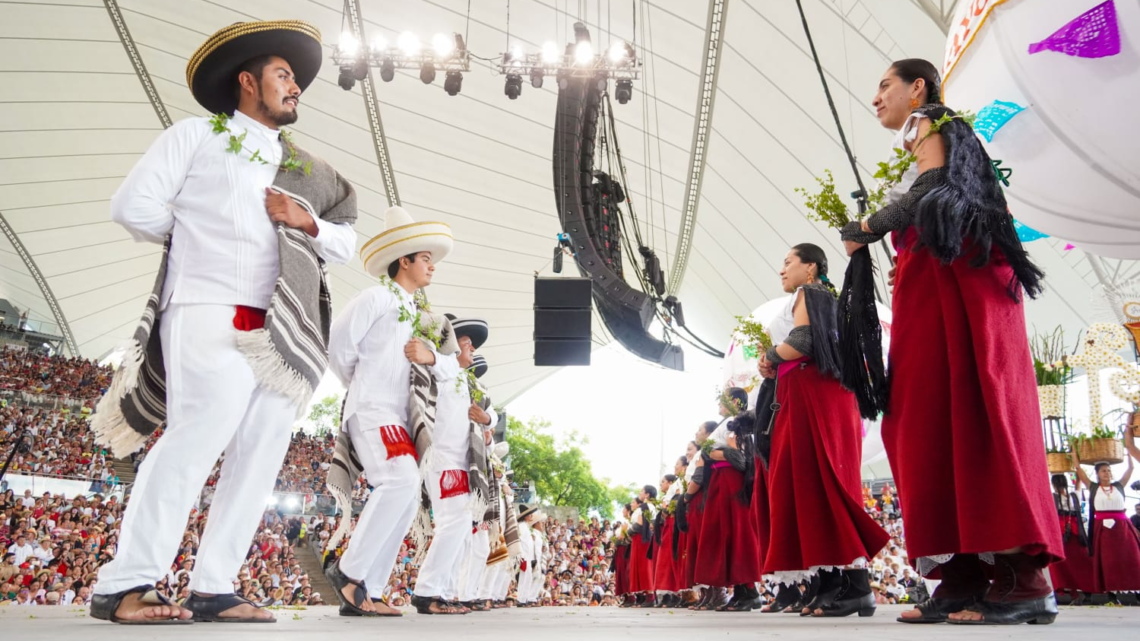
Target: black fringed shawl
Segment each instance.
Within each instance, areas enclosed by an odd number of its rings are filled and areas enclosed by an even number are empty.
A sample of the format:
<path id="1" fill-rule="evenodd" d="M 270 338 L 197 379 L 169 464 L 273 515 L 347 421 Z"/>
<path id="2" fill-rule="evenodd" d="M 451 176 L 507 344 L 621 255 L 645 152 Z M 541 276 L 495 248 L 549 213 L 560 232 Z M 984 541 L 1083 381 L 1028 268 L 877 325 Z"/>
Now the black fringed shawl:
<path id="1" fill-rule="evenodd" d="M 874 267 L 869 248 L 864 245 L 851 256 L 845 275 L 843 288 L 840 294 L 837 306 L 838 344 L 842 366 L 840 382 L 855 394 L 861 417 L 868 419 L 874 419 L 888 408 L 889 391 L 883 357 L 881 327 L 877 311 L 874 289 Z"/>

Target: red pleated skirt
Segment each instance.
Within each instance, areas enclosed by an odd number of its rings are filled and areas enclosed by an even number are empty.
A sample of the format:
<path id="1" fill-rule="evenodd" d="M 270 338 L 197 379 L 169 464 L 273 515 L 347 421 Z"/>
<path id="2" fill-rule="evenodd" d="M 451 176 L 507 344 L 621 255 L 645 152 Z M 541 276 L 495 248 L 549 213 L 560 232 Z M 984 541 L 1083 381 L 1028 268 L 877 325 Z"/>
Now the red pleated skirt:
<path id="1" fill-rule="evenodd" d="M 654 568 L 652 560 L 647 557 L 650 547 L 650 543 L 642 541 L 641 534 L 632 535 L 630 550 L 630 592 L 652 592 L 656 589 L 654 585 Z"/>
<path id="2" fill-rule="evenodd" d="M 674 517 L 670 515 L 664 518 L 660 546 L 655 549 L 653 562 L 655 567 L 654 585 L 656 590 L 667 591 L 677 591 L 682 589 L 681 581 L 677 574 L 677 564 L 673 556 L 674 526 Z"/>
<path id="3" fill-rule="evenodd" d="M 758 560 L 758 543 L 755 520 L 748 505 L 739 496 L 744 484 L 744 474 L 725 463 L 717 463 L 713 469 L 707 491 L 695 570 L 696 583 L 718 587 L 726 587 L 759 581 L 761 577 Z"/>
<path id="4" fill-rule="evenodd" d="M 693 587 L 698 585 L 695 576 L 703 511 L 706 493 L 703 489 L 695 495 L 689 497 L 690 501 L 687 507 L 687 514 L 688 528 L 684 564 L 684 575 L 686 587 Z"/>
<path id="5" fill-rule="evenodd" d="M 767 551 L 767 542 L 770 536 L 769 502 L 767 480 L 767 468 L 762 459 L 758 457 L 755 460 L 755 474 L 751 508 L 751 512 L 756 525 L 758 543 L 757 547 L 758 555 L 758 567 L 761 573 L 765 573 L 764 564 Z"/>
<path id="6" fill-rule="evenodd" d="M 1113 519 L 1113 527 L 1107 527 L 1102 515 L 1098 513 L 1093 528 L 1093 555 L 1092 559 L 1095 588 L 1094 592 L 1140 591 L 1140 535 L 1124 513 Z"/>
<path id="7" fill-rule="evenodd" d="M 616 596 L 621 596 L 630 592 L 629 585 L 629 559 L 626 554 L 629 549 L 629 544 L 624 545 L 616 545 L 614 549 L 614 576 Z"/>
<path id="8" fill-rule="evenodd" d="M 674 565 L 674 569 L 678 590 L 685 590 L 690 588 L 691 586 L 686 576 L 686 561 L 688 553 L 688 547 L 689 533 L 678 530 L 675 536 L 677 537 L 676 547 L 677 551 L 675 558 L 670 551 L 669 553 Z"/>
<path id="9" fill-rule="evenodd" d="M 1082 526 L 1080 519 L 1074 516 L 1059 516 L 1063 541 L 1065 531 L 1071 532 L 1068 538 L 1064 543 L 1064 560 L 1056 562 L 1049 566 L 1049 570 L 1053 587 L 1055 591 L 1059 592 L 1063 590 L 1078 590 L 1090 593 L 1095 592 L 1093 564 L 1088 548 L 1082 544 L 1077 533 Z"/>
<path id="10" fill-rule="evenodd" d="M 1021 547 L 1028 555 L 1045 554 L 1047 563 L 1062 559 L 1063 551 L 1045 458 L 1035 376 L 1027 340 L 1024 306 L 1007 294 L 1013 269 L 997 255 L 983 268 L 971 268 L 969 254 L 946 266 L 924 249 L 916 249 L 913 228 L 898 254 L 890 351 L 890 408 L 883 420 L 882 435 L 902 507 L 909 559 L 952 553 L 992 552 Z"/>
<path id="11" fill-rule="evenodd" d="M 768 573 L 805 570 L 819 566 L 846 566 L 861 558 L 869 560 L 888 542 L 889 536 L 865 511 L 862 504 L 861 468 L 862 426 L 854 396 L 833 377 L 820 372 L 814 363 L 802 360 L 781 365 L 776 394 L 780 406 L 773 429 L 768 474 L 770 534 L 763 570 Z"/>

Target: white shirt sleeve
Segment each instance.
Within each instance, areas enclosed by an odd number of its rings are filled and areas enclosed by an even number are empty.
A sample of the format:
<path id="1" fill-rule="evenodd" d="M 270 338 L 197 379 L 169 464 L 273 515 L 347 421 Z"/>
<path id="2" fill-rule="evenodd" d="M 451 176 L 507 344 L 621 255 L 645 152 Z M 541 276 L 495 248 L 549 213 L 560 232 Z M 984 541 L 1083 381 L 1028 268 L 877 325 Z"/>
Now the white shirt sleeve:
<path id="1" fill-rule="evenodd" d="M 387 292 L 374 288 L 360 293 L 347 304 L 333 323 L 330 330 L 329 347 L 329 361 L 330 369 L 343 385 L 349 386 L 352 380 L 355 368 L 359 358 L 359 346 L 372 326 L 387 311 L 380 296 Z"/>
<path id="2" fill-rule="evenodd" d="M 435 356 L 435 363 L 429 368 L 437 381 L 442 382 L 453 380 L 458 376 L 460 369 L 456 354 L 442 355 L 437 352 L 433 349 Z"/>
<path id="3" fill-rule="evenodd" d="M 490 418 L 490 423 L 485 426 L 487 428 L 491 428 L 498 424 L 499 418 L 497 413 L 492 406 L 487 406 L 489 407 L 485 410 Z"/>
<path id="4" fill-rule="evenodd" d="M 318 217 L 314 217 L 318 232 L 317 237 L 309 237 L 310 244 L 320 257 L 327 262 L 338 264 L 345 264 L 351 260 L 356 250 L 356 234 L 352 226 L 347 223 L 332 223 L 325 221 Z"/>
<path id="5" fill-rule="evenodd" d="M 210 131 L 205 119 L 182 119 L 162 132 L 131 171 L 111 199 L 111 216 L 113 221 L 123 226 L 137 242 L 161 243 L 174 227 L 175 218 L 171 203 L 181 191 L 191 167 L 195 152 L 204 135 Z"/>

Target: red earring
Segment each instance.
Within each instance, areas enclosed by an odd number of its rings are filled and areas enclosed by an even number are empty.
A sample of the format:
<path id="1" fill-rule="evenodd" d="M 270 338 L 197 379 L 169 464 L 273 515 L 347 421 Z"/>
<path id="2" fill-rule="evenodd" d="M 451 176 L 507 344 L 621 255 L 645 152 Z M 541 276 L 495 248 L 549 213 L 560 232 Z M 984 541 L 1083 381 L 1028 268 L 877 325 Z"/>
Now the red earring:
<path id="1" fill-rule="evenodd" d="M 910 101 L 910 107 L 912 110 L 917 109 L 920 105 L 919 101 L 917 99 L 913 98 Z"/>

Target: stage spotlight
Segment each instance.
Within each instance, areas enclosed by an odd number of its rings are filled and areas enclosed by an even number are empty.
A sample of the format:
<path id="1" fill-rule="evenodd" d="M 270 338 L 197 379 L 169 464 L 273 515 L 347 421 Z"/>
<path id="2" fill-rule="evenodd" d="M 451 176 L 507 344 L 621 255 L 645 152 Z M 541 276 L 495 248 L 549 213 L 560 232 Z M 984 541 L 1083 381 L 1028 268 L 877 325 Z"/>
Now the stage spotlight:
<path id="1" fill-rule="evenodd" d="M 612 63 L 617 64 L 622 62 L 628 58 L 626 43 L 617 40 L 610 48 L 609 53 L 609 58 Z"/>
<path id="2" fill-rule="evenodd" d="M 542 47 L 542 61 L 547 64 L 554 64 L 560 61 L 559 50 L 557 44 L 552 41 L 546 41 Z"/>
<path id="3" fill-rule="evenodd" d="M 353 64 L 352 71 L 354 79 L 358 81 L 363 81 L 368 75 L 368 70 L 369 68 L 367 60 L 363 59 L 359 59 Z"/>
<path id="4" fill-rule="evenodd" d="M 431 62 L 426 62 L 422 64 L 420 71 L 420 79 L 425 84 L 430 84 L 434 81 L 436 74 L 436 70 L 434 64 Z"/>
<path id="5" fill-rule="evenodd" d="M 411 32 L 405 31 L 399 35 L 397 42 L 398 47 L 406 56 L 417 56 L 420 52 L 421 45 L 417 36 Z"/>
<path id="6" fill-rule="evenodd" d="M 446 74 L 444 84 L 444 88 L 448 95 L 454 96 L 461 92 L 463 77 L 460 71 L 448 71 Z"/>
<path id="7" fill-rule="evenodd" d="M 441 33 L 435 35 L 432 40 L 432 45 L 436 55 L 441 60 L 445 60 L 451 57 L 455 50 L 456 43 L 453 37 Z"/>
<path id="8" fill-rule="evenodd" d="M 352 91 L 356 81 L 354 76 L 352 66 L 344 65 L 339 68 L 338 84 L 344 91 Z"/>
<path id="9" fill-rule="evenodd" d="M 584 40 L 577 43 L 575 47 L 574 55 L 576 63 L 580 65 L 585 65 L 593 61 L 594 55 L 593 49 L 591 44 L 588 40 Z"/>
<path id="10" fill-rule="evenodd" d="M 615 96 L 620 105 L 627 104 L 632 97 L 632 81 L 628 79 L 617 80 L 615 92 Z"/>
<path id="11" fill-rule="evenodd" d="M 381 79 L 385 82 L 390 82 L 394 79 L 395 69 L 395 65 L 391 58 L 385 58 L 382 64 L 380 73 Z"/>
<path id="12" fill-rule="evenodd" d="M 513 73 L 507 75 L 505 87 L 505 95 L 507 95 L 509 99 L 514 100 L 518 98 L 521 93 L 522 87 L 522 77 L 518 74 Z"/>
<path id="13" fill-rule="evenodd" d="M 544 73 L 542 69 L 538 67 L 536 67 L 531 70 L 530 78 L 532 86 L 536 89 L 541 89 L 543 85 Z"/>
<path id="14" fill-rule="evenodd" d="M 359 46 L 359 41 L 349 32 L 343 32 L 337 45 L 337 49 L 340 54 L 345 57 L 356 57 Z"/>

